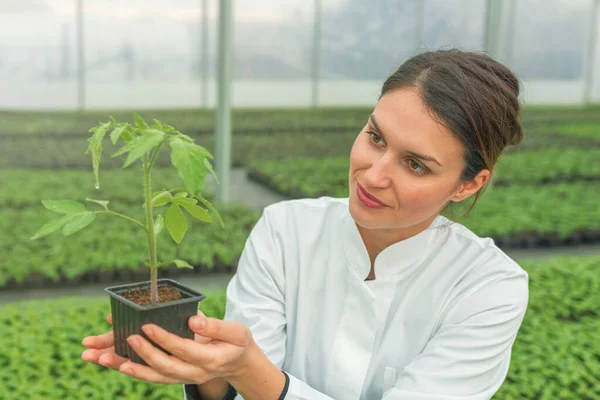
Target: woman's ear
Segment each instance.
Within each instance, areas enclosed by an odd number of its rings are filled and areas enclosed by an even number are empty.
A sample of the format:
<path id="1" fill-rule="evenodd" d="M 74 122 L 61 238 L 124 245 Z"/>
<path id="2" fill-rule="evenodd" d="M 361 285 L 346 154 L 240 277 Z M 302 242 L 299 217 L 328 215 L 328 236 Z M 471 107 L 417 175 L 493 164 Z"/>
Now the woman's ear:
<path id="1" fill-rule="evenodd" d="M 489 181 L 490 177 L 490 171 L 484 168 L 478 175 L 471 180 L 466 182 L 462 182 L 453 196 L 450 200 L 454 202 L 461 202 L 475 193 Z"/>

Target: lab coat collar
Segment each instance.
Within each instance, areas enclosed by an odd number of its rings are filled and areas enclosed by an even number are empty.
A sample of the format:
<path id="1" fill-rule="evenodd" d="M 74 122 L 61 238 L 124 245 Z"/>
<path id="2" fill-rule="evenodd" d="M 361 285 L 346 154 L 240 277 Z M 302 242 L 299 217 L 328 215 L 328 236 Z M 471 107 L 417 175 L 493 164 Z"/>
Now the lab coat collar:
<path id="1" fill-rule="evenodd" d="M 413 266 L 418 265 L 419 261 L 424 259 L 432 251 L 431 244 L 444 218 L 438 216 L 427 229 L 409 238 L 393 244 L 382 251 L 375 260 L 375 275 L 377 280 L 382 279 L 396 278 L 411 271 Z M 360 279 L 364 281 L 368 277 L 370 270 L 370 261 L 368 253 L 356 224 L 348 209 L 344 216 L 342 237 L 344 238 L 344 250 L 350 270 Z"/>

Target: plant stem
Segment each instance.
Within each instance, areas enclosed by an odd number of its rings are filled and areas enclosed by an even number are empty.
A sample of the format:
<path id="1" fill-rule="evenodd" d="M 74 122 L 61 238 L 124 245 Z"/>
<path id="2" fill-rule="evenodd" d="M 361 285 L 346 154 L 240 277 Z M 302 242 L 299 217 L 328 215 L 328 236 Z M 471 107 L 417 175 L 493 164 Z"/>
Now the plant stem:
<path id="1" fill-rule="evenodd" d="M 150 169 L 150 171 L 154 164 L 158 153 L 161 147 L 166 140 L 166 139 L 159 144 L 152 155 L 150 162 L 149 169 Z"/>
<path id="2" fill-rule="evenodd" d="M 127 220 L 141 227 L 145 230 L 147 230 L 147 226 L 134 219 L 122 214 L 111 211 L 98 211 L 95 213 L 100 214 L 107 214 L 117 216 Z"/>
<path id="3" fill-rule="evenodd" d="M 151 170 L 148 161 L 148 157 L 147 155 L 143 157 L 144 180 L 144 184 L 146 204 L 146 217 L 148 238 L 151 275 L 151 304 L 158 304 L 157 276 L 157 259 L 156 244 L 154 230 L 154 225 L 151 201 Z"/>

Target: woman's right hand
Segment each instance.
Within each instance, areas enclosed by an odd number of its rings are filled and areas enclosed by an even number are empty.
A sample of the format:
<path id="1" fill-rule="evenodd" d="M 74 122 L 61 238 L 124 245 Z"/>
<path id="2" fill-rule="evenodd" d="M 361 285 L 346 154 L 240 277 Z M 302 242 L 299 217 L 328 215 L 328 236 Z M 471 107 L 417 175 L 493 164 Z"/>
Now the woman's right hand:
<path id="1" fill-rule="evenodd" d="M 83 339 L 82 344 L 88 348 L 82 354 L 82 359 L 85 361 L 94 363 L 118 370 L 121 364 L 122 364 L 129 359 L 127 359 L 117 355 L 114 348 L 114 337 L 112 330 L 104 334 L 96 336 L 89 336 Z M 204 344 L 210 343 L 212 339 L 195 334 L 194 341 Z M 107 320 L 112 326 L 112 315 L 108 314 Z"/>
<path id="2" fill-rule="evenodd" d="M 114 369 L 119 370 L 120 365 L 129 360 L 120 356 L 115 353 L 113 332 L 112 330 L 104 334 L 96 336 L 89 336 L 83 339 L 82 344 L 88 348 L 81 355 L 84 361 L 90 362 Z M 202 398 L 211 399 L 221 399 L 227 391 L 229 384 L 225 379 L 217 378 L 198 386 Z M 210 343 L 212 339 L 201 335 L 195 334 L 194 341 L 204 344 Z M 112 326 L 112 315 L 108 314 L 107 320 Z"/>
<path id="3" fill-rule="evenodd" d="M 82 354 L 82 359 L 85 361 L 94 363 L 118 370 L 121 364 L 128 360 L 115 354 L 113 330 L 112 330 L 104 334 L 96 336 L 89 336 L 83 339 L 82 344 L 88 348 Z M 107 318 L 108 322 L 112 325 L 112 316 L 110 313 Z"/>

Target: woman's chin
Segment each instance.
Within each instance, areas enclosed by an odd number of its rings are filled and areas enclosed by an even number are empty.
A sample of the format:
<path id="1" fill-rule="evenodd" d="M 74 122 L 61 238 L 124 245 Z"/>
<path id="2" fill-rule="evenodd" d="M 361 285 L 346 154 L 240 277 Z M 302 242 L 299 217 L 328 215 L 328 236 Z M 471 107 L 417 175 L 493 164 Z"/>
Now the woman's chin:
<path id="1" fill-rule="evenodd" d="M 351 216 L 357 225 L 367 229 L 374 229 L 378 227 L 377 220 L 370 210 L 360 203 L 360 200 L 351 198 L 349 200 L 349 211 Z"/>

